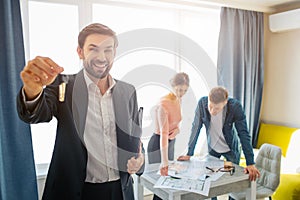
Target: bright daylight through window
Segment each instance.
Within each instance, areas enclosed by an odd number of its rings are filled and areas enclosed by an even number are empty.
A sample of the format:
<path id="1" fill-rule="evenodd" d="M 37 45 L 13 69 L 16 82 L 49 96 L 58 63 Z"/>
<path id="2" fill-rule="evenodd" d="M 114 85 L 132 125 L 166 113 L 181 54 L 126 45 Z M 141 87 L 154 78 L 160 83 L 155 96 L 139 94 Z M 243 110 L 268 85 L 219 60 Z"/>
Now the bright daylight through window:
<path id="1" fill-rule="evenodd" d="M 144 106 L 143 131 L 143 138 L 146 142 L 153 132 L 151 110 L 160 97 L 169 92 L 169 80 L 175 72 L 182 71 L 189 74 L 191 81 L 191 86 L 186 99 L 184 98 L 182 103 L 183 111 L 183 121 L 181 130 L 186 137 L 178 139 L 178 145 L 186 147 L 197 101 L 200 97 L 207 94 L 208 79 L 215 79 L 217 74 L 202 74 L 201 67 L 210 67 L 215 68 L 217 60 L 217 47 L 219 28 L 219 9 L 205 8 L 198 9 L 186 7 L 180 10 L 178 6 L 148 5 L 143 5 L 142 1 L 137 5 L 131 4 L 127 1 L 101 1 L 101 3 L 92 3 L 88 1 L 63 0 L 59 1 L 42 0 L 38 1 L 28 0 L 28 14 L 23 16 L 23 21 L 28 22 L 27 55 L 29 60 L 38 55 L 50 57 L 65 69 L 65 73 L 70 74 L 78 72 L 82 67 L 76 51 L 77 45 L 77 36 L 81 27 L 85 26 L 84 22 L 99 22 L 109 26 L 120 36 L 120 48 L 113 67 L 111 73 L 114 78 L 127 81 L 135 85 L 137 89 L 138 100 L 139 106 Z M 51 158 L 55 138 L 56 120 L 54 119 L 49 123 L 31 125 L 35 160 L 36 164 L 49 163 Z M 163 40 L 152 46 L 141 46 L 121 52 L 125 42 L 151 41 L 151 32 L 155 34 L 163 34 L 170 35 L 169 39 L 175 39 L 168 49 L 161 46 L 165 41 Z M 138 81 L 142 73 L 147 73 L 148 80 Z M 163 74 L 162 78 L 167 83 L 160 83 L 157 73 Z M 139 33 L 146 33 L 147 38 L 139 38 Z M 196 47 L 192 49 L 184 44 L 190 43 Z M 200 54 L 204 57 L 203 62 L 197 60 Z M 87 2 L 91 6 L 86 6 L 83 2 Z M 131 41 L 126 41 L 127 36 Z"/>

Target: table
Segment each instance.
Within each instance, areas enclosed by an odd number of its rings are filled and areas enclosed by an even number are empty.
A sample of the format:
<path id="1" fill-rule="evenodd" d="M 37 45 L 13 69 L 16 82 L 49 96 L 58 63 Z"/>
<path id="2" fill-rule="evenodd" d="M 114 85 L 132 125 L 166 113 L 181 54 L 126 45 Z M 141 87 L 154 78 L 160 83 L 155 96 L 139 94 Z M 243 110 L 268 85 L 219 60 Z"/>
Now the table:
<path id="1" fill-rule="evenodd" d="M 173 200 L 198 199 L 206 199 L 217 196 L 234 192 L 246 191 L 247 194 L 246 199 L 249 200 L 256 200 L 256 181 L 249 181 L 249 176 L 243 172 L 243 168 L 241 166 L 235 165 L 235 172 L 232 176 L 228 173 L 226 173 L 217 180 L 212 182 L 210 188 L 209 192 L 209 196 L 204 196 L 200 194 L 177 190 L 157 188 L 154 188 L 155 182 L 159 179 L 160 175 L 156 174 L 159 168 L 159 164 L 153 164 L 149 165 L 146 165 L 145 171 L 142 175 L 137 178 L 138 185 L 137 186 L 137 194 L 138 200 L 142 200 L 144 197 L 143 192 L 145 187 L 163 199 Z M 222 161 L 218 159 L 211 156 L 208 156 L 201 160 L 208 163 L 217 160 Z M 185 161 L 191 165 L 195 162 L 193 158 L 189 161 Z"/>

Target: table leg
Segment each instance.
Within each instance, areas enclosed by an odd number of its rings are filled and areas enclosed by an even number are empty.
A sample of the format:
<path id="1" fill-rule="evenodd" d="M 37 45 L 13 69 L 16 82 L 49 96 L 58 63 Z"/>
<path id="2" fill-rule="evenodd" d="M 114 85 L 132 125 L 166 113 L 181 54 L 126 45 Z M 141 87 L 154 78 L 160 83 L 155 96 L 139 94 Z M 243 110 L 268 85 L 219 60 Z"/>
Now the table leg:
<path id="1" fill-rule="evenodd" d="M 256 181 L 251 181 L 251 185 L 250 190 L 248 189 L 246 193 L 246 200 L 256 200 Z"/>
<path id="2" fill-rule="evenodd" d="M 137 199 L 140 200 L 144 199 L 144 188 L 142 184 L 140 182 L 140 176 L 137 176 L 137 182 L 136 180 L 137 184 L 136 191 L 137 195 Z"/>

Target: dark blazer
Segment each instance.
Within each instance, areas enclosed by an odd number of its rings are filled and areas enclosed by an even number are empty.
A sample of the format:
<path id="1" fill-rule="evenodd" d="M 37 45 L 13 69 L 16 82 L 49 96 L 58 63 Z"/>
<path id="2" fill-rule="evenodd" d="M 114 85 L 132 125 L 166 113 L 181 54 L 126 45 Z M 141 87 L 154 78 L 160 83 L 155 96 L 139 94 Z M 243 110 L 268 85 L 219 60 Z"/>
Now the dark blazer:
<path id="1" fill-rule="evenodd" d="M 228 98 L 228 102 L 224 108 L 226 112 L 223 118 L 224 123 L 223 124 L 222 131 L 226 142 L 228 146 L 235 156 L 237 163 L 235 164 L 239 164 L 241 151 L 240 147 L 240 143 L 246 158 L 247 165 L 255 164 L 254 160 L 254 156 L 253 149 L 251 143 L 251 137 L 248 128 L 244 111 L 242 106 L 240 102 L 236 99 L 232 98 Z M 197 106 L 193 123 L 190 137 L 188 145 L 188 151 L 187 155 L 193 156 L 194 151 L 202 126 L 205 125 L 206 129 L 207 138 L 208 144 L 208 151 L 211 151 L 209 130 L 210 126 L 211 116 L 208 109 L 208 97 L 206 96 L 200 99 Z"/>
<path id="2" fill-rule="evenodd" d="M 22 120 L 29 123 L 49 122 L 53 117 L 57 118 L 57 131 L 53 153 L 48 173 L 43 196 L 43 200 L 80 200 L 83 185 L 86 177 L 87 151 L 83 140 L 88 102 L 88 92 L 84 77 L 83 70 L 74 75 L 59 75 L 53 83 L 45 88 L 36 108 L 31 113 L 27 110 L 24 104 L 21 90 L 17 98 L 17 105 L 19 116 Z M 117 81 L 112 91 L 112 95 L 116 121 L 117 140 L 118 150 L 118 163 L 124 200 L 130 200 L 134 199 L 133 186 L 133 179 L 127 172 L 127 162 L 132 156 L 136 156 L 139 150 L 141 131 L 138 118 L 138 108 L 135 88 L 131 85 L 121 81 Z M 67 82 L 65 97 L 65 101 L 61 103 L 58 99 L 59 91 L 58 86 L 63 81 Z M 139 173 L 143 173 L 144 165 Z"/>

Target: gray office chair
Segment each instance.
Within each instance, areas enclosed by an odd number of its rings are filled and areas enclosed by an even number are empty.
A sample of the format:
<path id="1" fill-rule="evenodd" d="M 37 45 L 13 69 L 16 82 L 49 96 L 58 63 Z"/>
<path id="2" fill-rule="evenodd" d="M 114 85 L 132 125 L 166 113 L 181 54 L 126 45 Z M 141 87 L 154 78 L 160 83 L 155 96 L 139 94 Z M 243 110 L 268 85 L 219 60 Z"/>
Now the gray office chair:
<path id="1" fill-rule="evenodd" d="M 281 148 L 278 147 L 270 144 L 265 143 L 261 146 L 257 157 L 255 166 L 260 172 L 261 176 L 257 180 L 257 186 L 256 199 L 259 199 L 269 197 L 270 200 L 272 199 L 271 196 L 274 193 L 278 186 L 280 181 L 280 177 L 281 157 L 282 153 Z M 246 195 L 246 192 L 241 192 L 237 193 L 230 193 L 230 196 L 236 200 L 241 200 L 245 199 Z"/>

